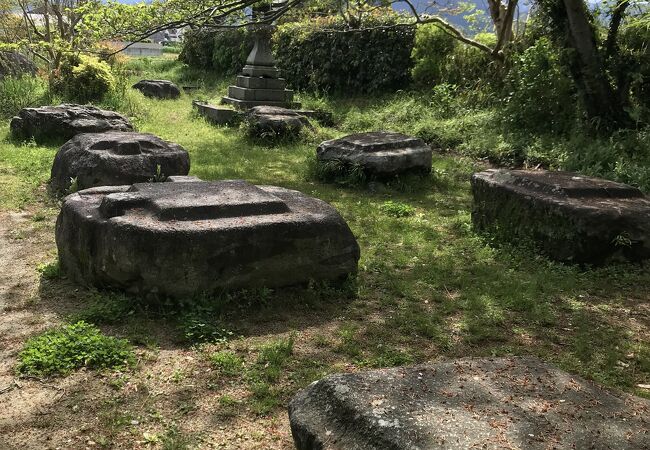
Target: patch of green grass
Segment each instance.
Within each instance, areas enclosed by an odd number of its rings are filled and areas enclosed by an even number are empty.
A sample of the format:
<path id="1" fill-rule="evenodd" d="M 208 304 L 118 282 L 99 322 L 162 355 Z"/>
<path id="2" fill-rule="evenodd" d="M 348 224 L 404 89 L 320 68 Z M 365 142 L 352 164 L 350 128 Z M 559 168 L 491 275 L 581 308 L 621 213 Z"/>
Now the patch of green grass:
<path id="1" fill-rule="evenodd" d="M 134 299 L 122 293 L 106 291 L 107 292 L 91 291 L 84 300 L 84 307 L 75 313 L 68 319 L 72 322 L 82 321 L 98 325 L 122 323 L 127 317 L 134 314 L 135 310 Z"/>
<path id="2" fill-rule="evenodd" d="M 218 398 L 218 407 L 216 413 L 215 413 L 217 418 L 223 420 L 232 418 L 237 416 L 241 405 L 236 399 L 229 395 L 225 394 Z"/>
<path id="3" fill-rule="evenodd" d="M 160 439 L 161 445 L 162 450 L 186 450 L 190 449 L 195 440 L 188 435 L 180 431 L 177 426 L 171 426 L 166 432 Z"/>
<path id="4" fill-rule="evenodd" d="M 211 363 L 221 376 L 232 377 L 243 374 L 242 373 L 244 362 L 242 358 L 232 351 L 220 351 L 212 354 L 209 358 Z"/>
<path id="5" fill-rule="evenodd" d="M 281 405 L 283 392 L 269 383 L 262 381 L 250 383 L 249 388 L 252 394 L 250 402 L 250 406 L 253 412 L 258 415 L 267 415 L 273 410 Z"/>
<path id="6" fill-rule="evenodd" d="M 132 349 L 128 341 L 103 335 L 97 328 L 84 322 L 78 322 L 74 324 L 51 330 L 39 336 L 34 337 L 29 340 L 19 355 L 19 363 L 17 370 L 20 374 L 38 376 L 66 375 L 75 370 L 84 367 L 91 369 L 109 369 L 118 370 L 127 368 L 135 364 L 135 357 Z"/>
<path id="7" fill-rule="evenodd" d="M 319 161 L 310 158 L 308 164 L 307 179 L 313 179 L 328 183 L 336 183 L 341 185 L 350 186 L 360 185 L 366 182 L 368 178 L 362 166 L 347 163 L 339 160 Z"/>
<path id="8" fill-rule="evenodd" d="M 55 152 L 58 147 L 54 146 L 40 146 L 33 143 L 15 143 L 6 138 L 0 140 L 0 210 L 10 210 L 21 209 L 28 205 L 36 202 L 43 194 L 37 189 L 49 179 L 52 160 Z M 3 127 L 5 136 L 8 134 L 8 127 Z"/>
<path id="9" fill-rule="evenodd" d="M 399 218 L 408 217 L 414 215 L 416 209 L 405 203 L 398 202 L 392 201 L 388 201 L 383 203 L 378 208 L 385 214 L 392 217 Z"/>
<path id="10" fill-rule="evenodd" d="M 294 339 L 293 335 L 288 338 L 273 341 L 260 347 L 258 357 L 251 375 L 254 379 L 264 380 L 270 382 L 276 382 L 280 377 L 284 368 L 289 361 L 293 353 Z"/>

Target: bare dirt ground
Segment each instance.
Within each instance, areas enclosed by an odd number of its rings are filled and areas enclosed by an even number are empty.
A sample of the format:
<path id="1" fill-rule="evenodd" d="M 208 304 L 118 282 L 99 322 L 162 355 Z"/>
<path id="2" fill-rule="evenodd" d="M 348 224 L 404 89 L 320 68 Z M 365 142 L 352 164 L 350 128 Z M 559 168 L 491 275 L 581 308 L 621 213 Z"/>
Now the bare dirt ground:
<path id="1" fill-rule="evenodd" d="M 39 264 L 54 258 L 53 218 L 44 223 L 35 223 L 28 213 L 0 214 L 0 361 L 0 449 L 77 449 L 110 448 L 125 449 L 156 448 L 283 449 L 292 447 L 286 414 L 282 412 L 263 418 L 239 412 L 235 415 L 220 410 L 218 399 L 226 394 L 235 399 L 246 395 L 238 385 L 216 380 L 209 365 L 197 350 L 174 346 L 161 337 L 159 348 L 138 350 L 138 368 L 127 374 L 100 374 L 83 370 L 66 377 L 45 380 L 18 378 L 15 373 L 18 354 L 28 337 L 57 324 L 84 298 L 85 292 L 63 281 L 48 287 L 48 280 L 41 280 L 36 269 Z"/>

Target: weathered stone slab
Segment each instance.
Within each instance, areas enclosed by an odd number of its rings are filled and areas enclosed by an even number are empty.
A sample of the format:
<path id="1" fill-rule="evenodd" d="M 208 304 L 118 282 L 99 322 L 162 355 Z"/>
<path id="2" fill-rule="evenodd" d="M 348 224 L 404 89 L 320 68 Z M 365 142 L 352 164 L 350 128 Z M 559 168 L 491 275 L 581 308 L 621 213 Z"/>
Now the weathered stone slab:
<path id="1" fill-rule="evenodd" d="M 250 134 L 256 137 L 263 138 L 271 137 L 274 138 L 280 137 L 295 136 L 299 134 L 303 127 L 307 126 L 311 126 L 308 119 L 293 110 L 278 107 L 268 106 L 258 106 L 249 110 L 247 114 L 247 118 Z"/>
<path id="2" fill-rule="evenodd" d="M 132 86 L 134 89 L 138 90 L 148 97 L 162 99 L 175 99 L 181 96 L 181 92 L 177 85 L 170 81 L 166 80 L 142 80 Z"/>
<path id="3" fill-rule="evenodd" d="M 294 397 L 289 406 L 291 428 L 297 450 L 367 450 L 494 449 L 609 449 L 613 450 L 650 448 L 650 401 L 607 390 L 583 379 L 560 370 L 537 359 L 527 358 L 463 359 L 417 366 L 329 376 L 311 385 Z"/>
<path id="4" fill-rule="evenodd" d="M 210 122 L 216 125 L 233 125 L 239 123 L 244 118 L 245 113 L 241 111 L 237 111 L 231 108 L 212 105 L 206 102 L 194 101 L 193 106 L 197 111 L 199 115 L 200 115 Z"/>
<path id="5" fill-rule="evenodd" d="M 317 159 L 321 162 L 328 162 L 337 161 L 347 165 L 359 166 L 369 174 L 377 176 L 392 176 L 408 172 L 420 172 L 427 173 L 431 171 L 432 157 L 432 149 L 420 139 L 393 132 L 372 132 L 355 134 L 338 139 L 322 142 L 317 150 Z"/>
<path id="6" fill-rule="evenodd" d="M 66 141 L 80 133 L 100 133 L 108 131 L 132 131 L 133 127 L 127 118 L 115 112 L 104 110 L 88 105 L 84 106 L 72 104 L 64 104 L 56 106 L 47 106 L 36 108 L 23 108 L 17 116 L 13 118 L 10 124 L 11 133 L 17 139 L 28 139 L 33 138 L 37 141 L 50 140 Z"/>
<path id="7" fill-rule="evenodd" d="M 472 217 L 476 229 L 493 231 L 513 239 L 533 239 L 550 258 L 561 261 L 594 264 L 598 265 L 617 260 L 639 261 L 650 258 L 650 202 L 637 188 L 601 179 L 581 176 L 568 172 L 487 170 L 473 175 L 471 184 L 475 202 Z"/>
<path id="8" fill-rule="evenodd" d="M 335 209 L 326 203 L 295 191 L 269 186 L 254 186 L 244 181 L 194 182 L 186 180 L 174 180 L 186 182 L 136 184 L 131 186 L 93 188 L 68 196 L 57 221 L 56 240 L 62 269 L 75 281 L 94 286 L 120 288 L 137 294 L 156 293 L 164 296 L 185 297 L 229 289 L 283 286 L 306 283 L 311 280 L 338 280 L 356 271 L 360 250 L 348 226 Z"/>
<path id="9" fill-rule="evenodd" d="M 69 190 L 71 179 L 76 179 L 77 188 L 80 190 L 98 186 L 123 185 L 149 181 L 153 179 L 176 175 L 187 175 L 190 167 L 189 154 L 180 145 L 168 142 L 150 134 L 127 132 L 108 132 L 104 133 L 82 134 L 76 136 L 61 147 L 55 157 L 51 172 L 50 186 L 56 192 L 63 193 Z"/>

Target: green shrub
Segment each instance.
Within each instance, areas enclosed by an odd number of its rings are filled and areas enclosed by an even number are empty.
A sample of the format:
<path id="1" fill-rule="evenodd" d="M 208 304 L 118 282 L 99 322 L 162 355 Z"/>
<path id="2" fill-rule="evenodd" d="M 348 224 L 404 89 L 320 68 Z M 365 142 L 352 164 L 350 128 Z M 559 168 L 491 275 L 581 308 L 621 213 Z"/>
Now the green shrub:
<path id="1" fill-rule="evenodd" d="M 296 89 L 309 91 L 354 94 L 368 94 L 402 88 L 410 82 L 410 73 L 412 65 L 410 57 L 415 35 L 415 27 L 381 28 L 399 23 L 401 19 L 399 15 L 392 13 L 378 13 L 368 17 L 363 25 L 366 30 L 348 30 L 346 24 L 338 17 L 328 17 L 281 25 L 276 32 L 274 38 L 274 47 L 278 65 L 291 86 Z"/>
<path id="2" fill-rule="evenodd" d="M 84 367 L 92 369 L 115 369 L 119 370 L 134 365 L 135 359 L 131 345 L 125 340 L 103 335 L 96 327 L 82 321 L 74 324 L 51 330 L 39 336 L 29 339 L 19 356 L 18 372 L 27 375 L 40 376 L 65 375 L 77 369 Z"/>
<path id="3" fill-rule="evenodd" d="M 468 86 L 474 86 L 478 84 L 487 85 L 493 84 L 498 80 L 499 66 L 486 52 L 474 47 L 467 45 L 458 45 L 450 58 L 449 64 L 447 82 L 453 84 Z M 496 37 L 494 33 L 480 33 L 474 36 L 475 40 L 493 49 L 496 44 Z"/>
<path id="4" fill-rule="evenodd" d="M 19 78 L 10 77 L 6 77 L 0 80 L 0 117 L 5 118 L 11 117 L 16 114 L 23 108 L 36 105 L 41 102 L 46 93 L 46 86 L 42 79 L 35 77 L 26 75 Z"/>
<path id="5" fill-rule="evenodd" d="M 105 62 L 101 61 L 97 58 L 84 55 L 73 55 L 67 57 L 54 74 L 51 85 L 54 92 L 62 95 L 71 100 L 83 103 L 100 100 L 114 88 L 115 84 L 115 80 L 111 72 L 110 66 Z"/>
<path id="6" fill-rule="evenodd" d="M 499 79 L 496 75 L 498 69 L 497 65 L 487 53 L 469 45 L 462 44 L 434 25 L 428 24 L 418 27 L 416 34 L 415 41 L 412 53 L 413 65 L 413 79 L 419 86 L 428 86 L 446 83 L 466 88 L 492 84 Z M 492 33 L 480 33 L 473 37 L 477 41 L 491 47 L 496 46 L 496 36 Z"/>
<path id="7" fill-rule="evenodd" d="M 634 119 L 650 124 L 650 27 L 642 24 L 637 21 L 633 21 L 630 25 L 626 26 L 621 29 L 619 40 L 620 42 L 622 58 L 619 64 L 623 65 L 618 69 L 630 75 L 631 81 L 630 91 L 631 93 L 633 106 L 636 110 L 631 111 Z"/>
<path id="8" fill-rule="evenodd" d="M 178 58 L 178 60 L 192 67 L 207 70 L 212 69 L 212 57 L 214 49 L 214 33 L 202 30 L 194 30 L 185 34 L 183 48 Z"/>
<path id="9" fill-rule="evenodd" d="M 425 24 L 417 28 L 412 55 L 414 63 L 412 74 L 414 82 L 420 85 L 434 85 L 440 83 L 444 83 L 448 77 L 448 59 L 458 44 L 454 38 L 433 24 Z"/>
<path id="10" fill-rule="evenodd" d="M 239 73 L 245 64 L 246 59 L 253 47 L 253 34 L 242 28 L 213 31 L 194 31 L 186 34 L 182 51 L 178 59 L 191 67 L 214 72 L 217 76 L 230 76 Z"/>
<path id="11" fill-rule="evenodd" d="M 216 32 L 214 36 L 214 46 L 212 54 L 212 70 L 218 74 L 226 76 L 234 75 L 240 72 L 245 64 L 246 60 L 252 49 L 254 44 L 253 35 L 243 28 L 224 30 Z"/>
<path id="12" fill-rule="evenodd" d="M 506 111 L 507 119 L 512 126 L 533 131 L 548 132 L 566 132 L 572 129 L 575 124 L 576 111 L 575 107 L 576 101 L 572 80 L 565 72 L 560 62 L 560 51 L 552 46 L 549 40 L 545 38 L 541 38 L 533 45 L 514 58 L 514 63 L 506 79 L 506 87 L 508 94 L 506 101 L 507 106 Z"/>

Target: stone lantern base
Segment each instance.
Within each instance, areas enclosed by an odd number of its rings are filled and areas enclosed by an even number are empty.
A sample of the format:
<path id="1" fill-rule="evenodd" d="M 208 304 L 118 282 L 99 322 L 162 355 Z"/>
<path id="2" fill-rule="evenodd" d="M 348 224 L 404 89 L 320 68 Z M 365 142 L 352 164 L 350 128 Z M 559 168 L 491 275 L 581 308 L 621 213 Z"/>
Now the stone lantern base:
<path id="1" fill-rule="evenodd" d="M 271 67 L 264 67 L 246 66 L 243 70 L 242 75 L 237 76 L 236 83 L 228 88 L 228 95 L 222 99 L 222 103 L 232 105 L 239 109 L 249 109 L 253 107 L 262 105 L 275 106 L 292 109 L 300 107 L 300 104 L 293 102 L 293 91 L 286 89 L 286 80 L 278 77 L 270 77 L 267 75 L 273 72 L 279 73 L 278 69 Z M 260 75 L 262 73 L 266 74 L 266 76 Z"/>

